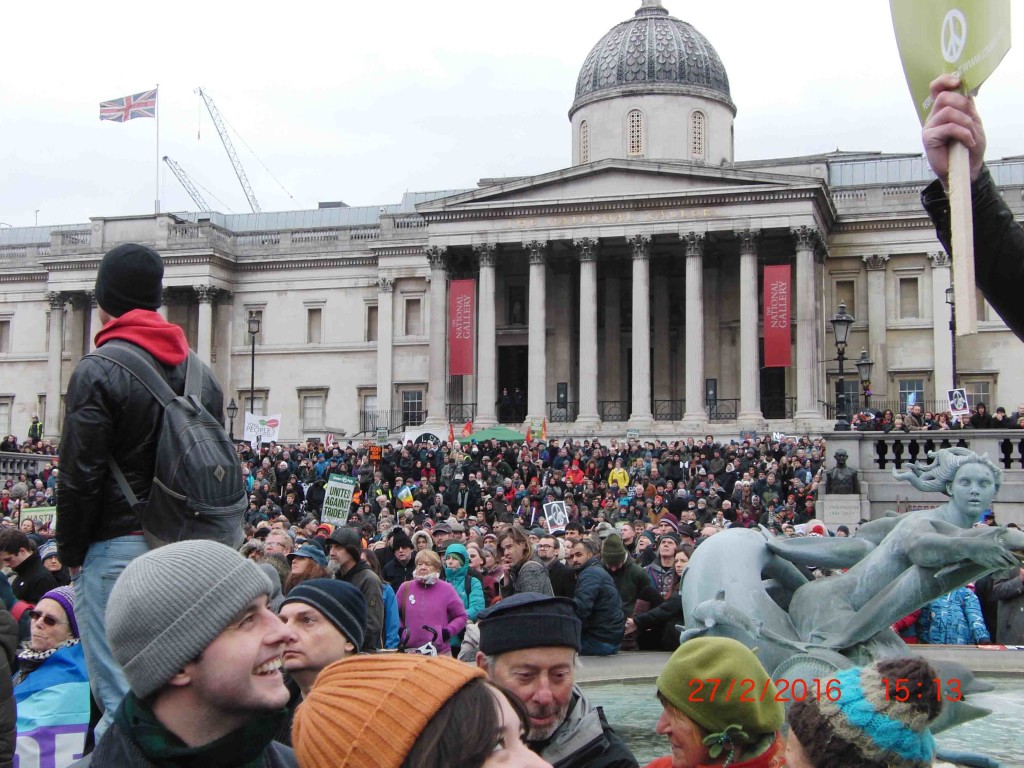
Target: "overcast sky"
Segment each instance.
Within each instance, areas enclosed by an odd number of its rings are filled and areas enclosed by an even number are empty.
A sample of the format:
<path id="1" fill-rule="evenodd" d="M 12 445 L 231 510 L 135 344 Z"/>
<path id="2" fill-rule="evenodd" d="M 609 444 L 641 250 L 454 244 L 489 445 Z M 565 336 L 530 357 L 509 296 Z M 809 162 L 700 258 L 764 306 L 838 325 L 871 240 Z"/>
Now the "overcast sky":
<path id="1" fill-rule="evenodd" d="M 193 89 L 205 87 L 237 134 L 235 144 L 263 210 L 308 208 L 328 199 L 366 206 L 399 201 L 404 191 L 473 187 L 481 177 L 543 173 L 569 165 L 571 140 L 568 116 L 579 69 L 592 46 L 615 24 L 632 16 L 640 0 L 520 0 L 513 2 L 394 0 L 238 4 L 181 0 L 171 3 L 8 3 L 3 13 L 5 33 L 0 59 L 0 222 L 16 226 L 39 225 L 85 222 L 89 217 L 152 213 L 156 169 L 155 120 L 138 119 L 124 124 L 98 121 L 98 102 L 160 86 L 160 152 L 177 160 L 202 187 L 215 210 L 248 212 L 248 206 L 209 117 Z M 664 0 L 672 14 L 691 23 L 711 41 L 725 64 L 738 110 L 735 126 L 737 160 L 790 156 L 841 149 L 920 152 L 919 127 L 901 70 L 886 0 L 838 3 L 782 0 L 776 2 Z M 1012 49 L 979 98 L 992 158 L 1024 154 L 1023 52 Z M 164 211 L 196 208 L 165 166 L 160 193 Z M 1014 18 L 1014 36 L 1022 41 L 1022 13 Z"/>

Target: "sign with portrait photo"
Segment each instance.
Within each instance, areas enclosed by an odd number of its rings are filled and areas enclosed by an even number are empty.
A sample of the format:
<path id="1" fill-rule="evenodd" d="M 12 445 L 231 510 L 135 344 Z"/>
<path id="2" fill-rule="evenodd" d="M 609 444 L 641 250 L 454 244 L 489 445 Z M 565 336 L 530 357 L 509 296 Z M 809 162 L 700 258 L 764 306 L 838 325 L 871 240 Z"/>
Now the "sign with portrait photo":
<path id="1" fill-rule="evenodd" d="M 552 501 L 544 504 L 543 508 L 548 525 L 548 531 L 564 530 L 569 522 L 568 512 L 564 501 Z"/>
<path id="2" fill-rule="evenodd" d="M 953 416 L 962 417 L 970 415 L 970 409 L 968 399 L 964 388 L 947 390 L 947 394 L 950 412 Z"/>

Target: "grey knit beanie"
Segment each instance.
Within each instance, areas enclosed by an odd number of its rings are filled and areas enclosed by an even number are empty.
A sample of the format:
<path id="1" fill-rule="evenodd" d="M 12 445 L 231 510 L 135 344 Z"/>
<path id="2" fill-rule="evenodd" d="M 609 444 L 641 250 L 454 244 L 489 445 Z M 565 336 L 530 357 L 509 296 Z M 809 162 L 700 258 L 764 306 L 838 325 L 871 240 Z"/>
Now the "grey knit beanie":
<path id="1" fill-rule="evenodd" d="M 256 598 L 271 594 L 272 584 L 256 564 L 229 547 L 213 541 L 187 540 L 155 549 L 133 560 L 115 582 L 106 611 L 106 633 L 116 659 L 122 667 L 131 689 L 138 698 L 145 698 L 163 687 L 184 665 L 198 657 L 217 636 Z"/>

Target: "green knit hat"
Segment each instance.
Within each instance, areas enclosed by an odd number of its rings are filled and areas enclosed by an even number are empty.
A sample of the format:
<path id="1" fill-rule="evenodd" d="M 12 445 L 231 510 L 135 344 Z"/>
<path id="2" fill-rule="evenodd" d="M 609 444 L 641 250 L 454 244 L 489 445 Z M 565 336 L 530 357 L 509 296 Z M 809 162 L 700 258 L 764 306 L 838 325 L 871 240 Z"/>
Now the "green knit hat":
<path id="1" fill-rule="evenodd" d="M 625 562 L 628 554 L 620 536 L 616 534 L 611 534 L 603 542 L 601 555 L 604 565 L 619 565 Z"/>
<path id="2" fill-rule="evenodd" d="M 753 652 L 735 639 L 717 637 L 699 637 L 687 641 L 675 651 L 657 679 L 657 689 L 665 699 L 681 712 L 713 735 L 736 744 L 754 743 L 763 736 L 780 730 L 785 718 L 784 705 L 776 700 L 777 689 Z M 721 681 L 715 689 L 715 680 Z"/>

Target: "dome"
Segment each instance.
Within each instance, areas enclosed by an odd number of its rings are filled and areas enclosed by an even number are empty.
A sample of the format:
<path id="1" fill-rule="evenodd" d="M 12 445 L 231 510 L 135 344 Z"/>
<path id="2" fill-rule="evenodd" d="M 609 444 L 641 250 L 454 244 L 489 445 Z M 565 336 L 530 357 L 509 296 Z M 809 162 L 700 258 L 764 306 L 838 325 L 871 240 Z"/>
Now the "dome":
<path id="1" fill-rule="evenodd" d="M 591 50 L 579 73 L 573 106 L 570 115 L 586 103 L 635 91 L 679 92 L 703 96 L 723 103 L 736 112 L 731 99 L 727 73 L 717 53 L 708 40 L 690 24 L 671 16 L 658 0 L 642 0 L 643 4 L 636 12 L 634 17 L 613 27 Z"/>

